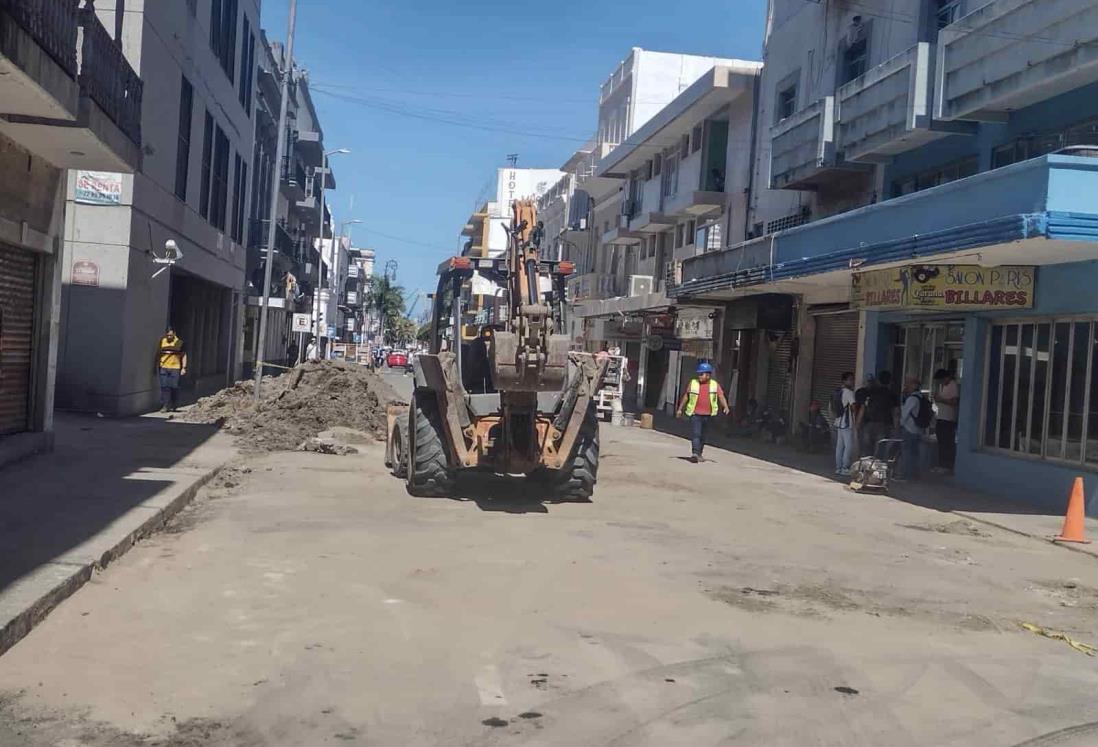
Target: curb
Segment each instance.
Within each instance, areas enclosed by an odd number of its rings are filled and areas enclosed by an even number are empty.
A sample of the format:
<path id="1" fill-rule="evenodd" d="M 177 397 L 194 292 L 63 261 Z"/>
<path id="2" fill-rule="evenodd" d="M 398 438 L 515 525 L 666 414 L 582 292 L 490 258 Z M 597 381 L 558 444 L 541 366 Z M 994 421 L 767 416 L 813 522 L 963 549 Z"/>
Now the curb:
<path id="1" fill-rule="evenodd" d="M 129 551 L 137 542 L 161 529 L 169 520 L 194 499 L 198 492 L 223 469 L 231 462 L 225 462 L 200 476 L 165 507 L 151 516 L 137 528 L 130 532 L 93 562 L 80 565 L 72 564 L 73 573 L 49 590 L 8 622 L 0 631 L 0 657 L 4 654 L 42 622 L 54 608 L 73 594 L 92 578 L 95 572 L 100 571 Z"/>
<path id="2" fill-rule="evenodd" d="M 948 512 L 975 522 L 994 527 L 1021 536 L 1037 540 L 1050 545 L 1098 559 L 1098 552 L 1063 542 L 1055 542 L 1048 536 L 1020 530 L 979 516 L 962 511 L 953 510 Z"/>

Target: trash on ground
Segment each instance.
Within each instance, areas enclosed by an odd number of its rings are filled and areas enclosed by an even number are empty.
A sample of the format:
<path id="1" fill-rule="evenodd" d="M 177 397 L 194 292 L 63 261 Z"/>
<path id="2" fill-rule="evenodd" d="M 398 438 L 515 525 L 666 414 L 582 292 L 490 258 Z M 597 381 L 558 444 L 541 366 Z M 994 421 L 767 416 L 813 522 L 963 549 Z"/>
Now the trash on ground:
<path id="1" fill-rule="evenodd" d="M 1054 631 L 1046 629 L 1031 623 L 1021 622 L 1021 627 L 1033 633 L 1055 640 L 1060 640 L 1066 643 L 1074 649 L 1089 656 L 1095 656 L 1098 650 L 1095 646 L 1077 641 L 1073 639 L 1064 632 L 1060 631 Z"/>

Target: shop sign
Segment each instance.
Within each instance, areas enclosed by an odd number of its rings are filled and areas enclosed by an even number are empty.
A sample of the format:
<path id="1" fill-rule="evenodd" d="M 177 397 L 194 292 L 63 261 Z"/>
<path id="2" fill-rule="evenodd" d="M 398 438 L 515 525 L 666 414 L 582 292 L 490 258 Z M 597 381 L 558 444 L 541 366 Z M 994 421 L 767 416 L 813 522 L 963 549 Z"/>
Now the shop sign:
<path id="1" fill-rule="evenodd" d="M 122 197 L 122 175 L 117 173 L 90 171 L 77 171 L 74 198 L 77 203 L 100 205 L 120 205 Z"/>
<path id="2" fill-rule="evenodd" d="M 985 267 L 977 265 L 910 265 L 901 267 L 855 273 L 852 279 L 852 301 L 856 308 L 876 310 L 883 309 L 925 309 L 938 310 L 961 309 L 1024 309 L 1033 307 L 1037 271 L 1031 266 L 1013 266 Z"/>
<path id="3" fill-rule="evenodd" d="M 96 263 L 85 260 L 81 260 L 73 263 L 72 267 L 71 282 L 74 285 L 93 287 L 98 287 L 100 283 L 100 272 L 99 267 Z"/>
<path id="4" fill-rule="evenodd" d="M 680 308 L 675 321 L 675 336 L 682 340 L 708 340 L 713 339 L 714 319 L 717 315 L 713 308 Z"/>

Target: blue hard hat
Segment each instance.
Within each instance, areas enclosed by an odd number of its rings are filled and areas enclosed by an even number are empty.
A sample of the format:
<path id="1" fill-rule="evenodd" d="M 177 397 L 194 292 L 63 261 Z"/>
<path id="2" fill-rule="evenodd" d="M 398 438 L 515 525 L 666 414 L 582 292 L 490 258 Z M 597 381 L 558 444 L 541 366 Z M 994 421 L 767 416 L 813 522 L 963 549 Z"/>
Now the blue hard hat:
<path id="1" fill-rule="evenodd" d="M 708 362 L 701 362 L 697 365 L 696 374 L 712 374 L 714 370 L 712 364 Z"/>

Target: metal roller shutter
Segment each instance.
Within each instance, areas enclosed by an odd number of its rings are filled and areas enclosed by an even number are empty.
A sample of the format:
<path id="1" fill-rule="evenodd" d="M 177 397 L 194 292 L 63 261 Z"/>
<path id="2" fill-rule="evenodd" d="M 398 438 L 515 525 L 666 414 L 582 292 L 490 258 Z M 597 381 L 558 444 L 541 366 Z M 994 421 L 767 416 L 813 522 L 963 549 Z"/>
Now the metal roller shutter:
<path id="1" fill-rule="evenodd" d="M 0 244 L 0 435 L 25 431 L 28 427 L 30 380 L 32 360 L 32 343 L 34 316 L 34 297 L 36 256 L 30 252 L 13 248 Z"/>
<path id="2" fill-rule="evenodd" d="M 793 337 L 789 332 L 764 333 L 763 334 L 775 334 L 781 336 L 775 341 L 767 341 L 769 348 L 769 360 L 767 374 L 766 403 L 780 413 L 788 416 L 791 402 L 792 378 L 790 367 Z"/>
<path id="3" fill-rule="evenodd" d="M 812 398 L 820 402 L 822 411 L 830 420 L 830 415 L 828 407 L 832 394 L 840 384 L 840 376 L 847 371 L 855 371 L 857 354 L 859 319 L 858 311 L 849 312 L 821 314 L 815 316 L 816 328 L 813 361 L 811 391 Z"/>

